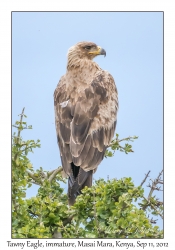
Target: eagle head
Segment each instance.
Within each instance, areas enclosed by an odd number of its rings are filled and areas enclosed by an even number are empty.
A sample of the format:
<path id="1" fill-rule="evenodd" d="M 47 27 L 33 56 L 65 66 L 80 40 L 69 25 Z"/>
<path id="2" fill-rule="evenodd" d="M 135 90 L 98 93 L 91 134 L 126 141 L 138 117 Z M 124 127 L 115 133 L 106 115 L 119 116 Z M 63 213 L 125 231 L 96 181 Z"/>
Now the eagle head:
<path id="1" fill-rule="evenodd" d="M 106 51 L 104 49 L 92 42 L 80 42 L 70 48 L 68 51 L 68 65 L 78 65 L 78 62 L 83 59 L 86 59 L 91 60 L 98 55 L 102 55 L 106 56 Z"/>

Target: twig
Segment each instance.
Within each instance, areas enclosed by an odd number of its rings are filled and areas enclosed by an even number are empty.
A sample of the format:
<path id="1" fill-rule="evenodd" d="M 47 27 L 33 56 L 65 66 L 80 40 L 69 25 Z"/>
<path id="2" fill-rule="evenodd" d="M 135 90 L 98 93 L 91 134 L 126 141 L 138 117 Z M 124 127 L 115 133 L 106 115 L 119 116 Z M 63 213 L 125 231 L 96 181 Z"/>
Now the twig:
<path id="1" fill-rule="evenodd" d="M 157 199 L 157 204 L 155 205 L 159 206 L 164 204 L 163 203 L 162 201 L 158 201 Z"/>
<path id="2" fill-rule="evenodd" d="M 156 224 L 157 223 L 157 219 L 153 220 L 155 219 L 151 218 L 150 221 L 151 224 Z"/>
<path id="3" fill-rule="evenodd" d="M 22 113 L 20 114 L 21 118 L 20 119 L 20 124 L 21 124 L 23 119 L 25 107 L 22 109 Z M 17 135 L 18 139 L 17 137 L 17 143 L 19 143 L 20 133 L 22 131 L 18 129 L 18 137 Z"/>
<path id="4" fill-rule="evenodd" d="M 118 140 L 118 142 L 127 141 L 128 141 L 135 138 L 131 137 L 133 136 L 130 137 L 129 135 L 129 137 L 121 139 L 122 140 Z"/>
<path id="5" fill-rule="evenodd" d="M 42 182 L 38 180 L 38 178 L 33 175 L 35 174 L 33 174 L 28 170 L 26 170 L 26 171 L 31 178 L 36 182 L 41 184 Z"/>
<path id="6" fill-rule="evenodd" d="M 52 181 L 58 173 L 62 171 L 63 169 L 64 168 L 60 167 L 55 170 L 53 172 L 50 176 L 49 179 L 50 184 Z"/>
<path id="7" fill-rule="evenodd" d="M 149 177 L 149 173 L 152 171 L 149 170 L 147 174 L 146 174 L 144 179 L 143 180 L 140 185 L 141 187 L 145 182 L 148 177 Z"/>
<path id="8" fill-rule="evenodd" d="M 19 142 L 21 130 L 18 128 L 18 134 L 16 138 L 17 138 L 16 143 L 17 144 L 19 144 Z M 20 119 L 20 124 L 21 124 L 23 119 L 25 107 L 22 109 L 22 113 L 19 115 L 21 116 Z M 17 157 L 19 152 L 17 152 L 14 157 L 14 161 L 16 161 Z"/>
<path id="9" fill-rule="evenodd" d="M 151 187 L 150 185 L 151 189 L 148 196 L 148 200 L 150 200 L 151 197 L 155 189 L 156 190 L 157 189 L 157 185 L 159 182 L 159 180 L 162 174 L 163 170 L 159 173 L 159 174 L 157 178 L 153 181 L 152 180 L 152 184 Z"/>
<path id="10" fill-rule="evenodd" d="M 142 209 L 144 210 L 150 205 L 159 216 L 163 219 L 163 215 L 158 211 L 157 210 L 155 206 L 146 198 L 143 196 L 143 198 L 147 201 L 147 205 L 143 208 Z"/>
<path id="11" fill-rule="evenodd" d="M 48 180 L 49 180 L 50 184 L 52 181 L 58 173 L 62 171 L 63 169 L 64 168 L 60 167 L 56 169 L 52 171 L 51 170 L 51 174 Z M 28 170 L 25 171 L 28 173 L 29 177 L 30 177 L 35 181 L 31 183 L 34 183 L 32 184 L 40 185 L 42 184 L 42 180 L 38 180 L 38 177 L 37 177 Z M 40 178 L 41 177 L 45 179 L 47 178 L 46 174 L 43 172 L 41 172 L 40 174 Z"/>
<path id="12" fill-rule="evenodd" d="M 135 136 L 131 137 L 133 136 L 130 136 L 119 140 L 118 139 L 114 139 L 112 143 L 108 145 L 108 147 L 106 148 L 113 146 L 114 143 L 118 143 L 118 144 L 123 141 L 133 141 L 131 139 L 136 139 L 139 137 L 135 138 L 133 137 Z M 119 146 L 121 147 L 120 144 Z"/>
<path id="13" fill-rule="evenodd" d="M 19 144 L 20 135 L 21 129 L 20 131 L 18 127 L 17 126 L 18 130 L 18 134 L 16 138 L 16 144 Z M 15 211 L 19 210 L 18 209 L 18 205 L 16 203 L 16 199 L 12 199 L 12 203 L 13 201 Z M 22 120 L 24 115 L 24 111 L 25 107 L 24 109 L 23 107 L 20 120 L 20 125 L 22 122 Z M 17 152 L 14 156 L 14 161 L 16 161 L 17 157 L 19 152 Z"/>
<path id="14" fill-rule="evenodd" d="M 119 142 L 118 140 L 117 140 L 113 142 L 108 145 L 107 148 L 112 147 L 110 146 L 114 146 L 112 145 L 117 142 L 120 147 Z"/>
<path id="15" fill-rule="evenodd" d="M 55 170 L 51 170 L 51 171 L 47 173 L 48 177 L 56 170 L 54 169 Z"/>

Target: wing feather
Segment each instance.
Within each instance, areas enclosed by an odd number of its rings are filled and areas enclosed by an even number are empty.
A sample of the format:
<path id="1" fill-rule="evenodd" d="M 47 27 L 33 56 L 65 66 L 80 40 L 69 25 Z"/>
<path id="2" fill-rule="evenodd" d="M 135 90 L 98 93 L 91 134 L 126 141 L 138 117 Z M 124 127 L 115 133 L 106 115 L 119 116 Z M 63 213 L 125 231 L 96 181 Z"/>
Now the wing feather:
<path id="1" fill-rule="evenodd" d="M 81 166 L 87 156 L 88 153 L 92 145 L 92 143 L 91 136 L 89 135 L 86 140 L 84 146 L 82 150 L 79 154 L 75 155 L 75 152 L 73 155 L 73 163 L 77 166 Z M 77 145 L 75 144 L 74 143 L 75 147 L 74 147 L 76 150 Z"/>
<path id="2" fill-rule="evenodd" d="M 84 90 L 79 91 L 77 87 L 77 93 L 69 93 L 69 89 L 66 88 L 66 76 L 62 77 L 55 91 L 54 96 L 56 130 L 57 132 L 58 141 L 63 168 L 66 173 L 69 177 L 69 186 L 68 191 L 70 199 L 70 204 L 73 203 L 80 190 L 86 184 L 89 186 L 92 182 L 92 173 L 96 171 L 97 168 L 104 156 L 106 149 L 114 135 L 116 124 L 116 118 L 118 106 L 118 96 L 114 81 L 111 75 L 105 71 L 101 71 L 100 74 L 95 77 L 89 86 L 85 86 Z M 79 174 L 75 177 L 72 170 L 72 166 L 79 167 Z"/>

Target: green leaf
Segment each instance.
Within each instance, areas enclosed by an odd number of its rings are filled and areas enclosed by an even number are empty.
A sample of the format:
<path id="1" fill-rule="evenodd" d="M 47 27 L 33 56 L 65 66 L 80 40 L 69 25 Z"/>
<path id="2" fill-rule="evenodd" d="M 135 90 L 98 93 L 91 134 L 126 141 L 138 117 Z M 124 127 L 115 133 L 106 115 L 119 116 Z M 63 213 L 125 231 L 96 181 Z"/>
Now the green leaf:
<path id="1" fill-rule="evenodd" d="M 130 177 L 123 178 L 119 180 L 115 179 L 108 180 L 100 179 L 96 181 L 92 187 L 86 187 L 82 190 L 82 194 L 77 197 L 74 205 L 69 207 L 68 204 L 68 198 L 64 191 L 60 186 L 60 182 L 65 181 L 59 173 L 51 182 L 49 180 L 50 172 L 40 168 L 34 171 L 33 166 L 29 158 L 30 152 L 34 152 L 35 148 L 40 147 L 40 140 L 28 140 L 24 141 L 22 137 L 23 129 L 26 128 L 32 129 L 32 126 L 27 126 L 27 122 L 23 122 L 23 118 L 28 118 L 24 115 L 20 115 L 20 119 L 14 125 L 15 132 L 12 137 L 12 238 L 52 238 L 55 230 L 61 232 L 62 238 L 156 238 L 163 238 L 163 231 L 157 226 L 153 226 L 147 218 L 147 214 L 148 210 L 157 216 L 163 213 L 163 206 L 157 206 L 157 202 L 156 197 L 152 196 L 148 202 L 144 198 L 144 189 L 141 187 L 136 187 Z M 104 155 L 111 158 L 116 150 L 128 153 L 132 152 L 132 146 L 128 142 L 138 138 L 137 136 L 130 136 L 120 140 L 117 133 L 115 138 L 113 139 L 108 149 Z M 32 181 L 36 181 L 37 177 L 39 188 L 37 194 L 29 199 L 26 198 L 26 190 L 31 187 Z M 28 176 L 28 169 L 34 177 Z M 151 205 L 157 207 L 157 210 L 153 209 Z M 145 205 L 147 210 L 142 210 Z"/>
<path id="2" fill-rule="evenodd" d="M 97 238 L 97 235 L 94 233 L 89 233 L 89 232 L 85 234 L 85 238 Z"/>
<path id="3" fill-rule="evenodd" d="M 50 213 L 49 216 L 49 218 L 53 218 L 51 219 L 56 218 L 55 214 L 54 213 Z"/>

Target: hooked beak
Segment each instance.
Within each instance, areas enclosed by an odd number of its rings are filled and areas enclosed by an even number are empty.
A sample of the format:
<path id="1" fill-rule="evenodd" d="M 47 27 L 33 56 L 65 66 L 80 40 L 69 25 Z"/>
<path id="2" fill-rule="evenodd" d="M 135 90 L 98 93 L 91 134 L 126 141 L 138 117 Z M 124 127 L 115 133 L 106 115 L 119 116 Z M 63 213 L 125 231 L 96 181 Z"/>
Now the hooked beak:
<path id="1" fill-rule="evenodd" d="M 106 56 L 106 51 L 102 48 L 99 46 L 96 47 L 99 48 L 95 51 L 92 51 L 88 53 L 91 54 L 98 55 L 102 55 Z"/>

